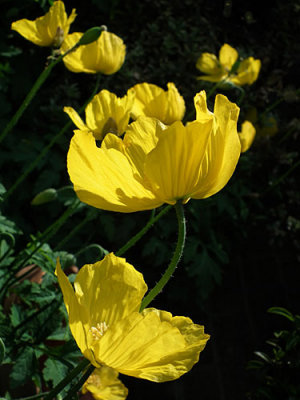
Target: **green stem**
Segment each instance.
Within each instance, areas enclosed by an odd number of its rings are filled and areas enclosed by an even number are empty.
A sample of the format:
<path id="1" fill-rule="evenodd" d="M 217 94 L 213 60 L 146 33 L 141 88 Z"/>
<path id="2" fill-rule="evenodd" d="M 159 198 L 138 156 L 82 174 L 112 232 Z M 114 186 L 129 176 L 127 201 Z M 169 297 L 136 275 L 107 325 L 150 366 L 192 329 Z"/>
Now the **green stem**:
<path id="1" fill-rule="evenodd" d="M 282 175 L 273 183 L 262 193 L 262 196 L 266 195 L 268 193 L 272 190 L 278 185 L 288 176 L 300 165 L 300 160 L 298 160 L 295 164 L 290 167 L 288 171 L 287 171 Z"/>
<path id="2" fill-rule="evenodd" d="M 85 359 L 76 367 L 54 388 L 49 392 L 47 396 L 45 396 L 44 400 L 53 400 L 58 393 L 59 393 L 82 371 L 90 364 L 89 360 Z"/>
<path id="3" fill-rule="evenodd" d="M 67 400 L 72 399 L 73 395 L 77 393 L 88 378 L 94 370 L 96 368 L 92 365 L 90 365 L 87 370 L 80 379 L 72 388 L 63 399 L 63 400 Z"/>
<path id="4" fill-rule="evenodd" d="M 23 173 L 3 196 L 3 201 L 5 201 L 15 190 L 24 180 L 35 167 L 39 164 L 40 160 L 44 159 L 46 155 L 53 146 L 62 135 L 72 126 L 73 122 L 69 120 L 64 126 L 52 139 L 43 149 L 39 154 L 30 164 Z M 79 110 L 79 116 L 83 112 L 87 105 L 95 95 L 99 89 L 100 79 L 101 75 L 98 73 L 95 86 L 93 91 L 91 95 L 88 99 L 82 106 Z"/>
<path id="5" fill-rule="evenodd" d="M 221 86 L 222 83 L 224 83 L 224 80 L 220 80 L 222 81 L 217 82 L 210 90 L 207 95 L 207 100 L 213 95 L 219 86 Z"/>
<path id="6" fill-rule="evenodd" d="M 49 393 L 47 392 L 43 392 L 45 393 L 40 393 L 35 395 L 23 398 L 19 398 L 15 400 L 35 400 L 43 397 Z"/>
<path id="7" fill-rule="evenodd" d="M 168 282 L 172 276 L 179 262 L 183 252 L 185 242 L 186 234 L 186 224 L 184 214 L 183 206 L 181 202 L 177 202 L 175 206 L 176 213 L 178 222 L 178 239 L 175 251 L 170 263 L 167 269 L 159 281 L 151 291 L 147 295 L 143 300 L 140 308 L 140 312 L 144 310 L 153 299 L 161 292 L 164 287 Z"/>
<path id="8" fill-rule="evenodd" d="M 152 227 L 154 223 L 158 221 L 161 217 L 169 211 L 172 206 L 168 205 L 169 206 L 164 207 L 160 213 L 155 216 L 152 214 L 150 219 L 146 225 L 134 236 L 122 247 L 115 253 L 116 256 L 120 256 L 122 255 L 138 241 L 139 241 L 144 234 Z"/>
<path id="9" fill-rule="evenodd" d="M 73 51 L 78 47 L 78 42 L 74 46 L 65 53 L 57 58 L 57 59 L 52 61 L 43 71 L 39 76 L 31 89 L 27 95 L 19 108 L 7 125 L 2 132 L 0 136 L 0 143 L 17 123 L 20 118 L 35 96 L 42 85 L 48 77 L 53 68 L 68 54 Z"/>

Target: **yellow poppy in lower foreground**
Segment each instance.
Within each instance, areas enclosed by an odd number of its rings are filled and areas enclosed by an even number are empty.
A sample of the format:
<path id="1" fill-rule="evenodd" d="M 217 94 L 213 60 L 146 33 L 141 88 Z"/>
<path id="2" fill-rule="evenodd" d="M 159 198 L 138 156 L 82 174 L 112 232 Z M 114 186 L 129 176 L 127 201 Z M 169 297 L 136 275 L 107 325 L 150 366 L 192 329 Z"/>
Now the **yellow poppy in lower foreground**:
<path id="1" fill-rule="evenodd" d="M 96 41 L 86 45 L 82 45 L 74 51 L 64 57 L 63 61 L 66 67 L 71 71 L 77 73 L 83 72 L 84 73 L 102 73 L 106 75 L 110 75 L 113 74 L 119 70 L 123 64 L 125 59 L 126 47 L 121 38 L 114 34 L 106 31 L 103 31 Z M 82 37 L 83 33 L 76 32 L 67 36 L 62 45 L 61 50 L 63 54 L 77 43 Z"/>
<path id="2" fill-rule="evenodd" d="M 73 9 L 71 14 L 68 18 L 65 11 L 65 7 L 63 2 L 59 0 L 54 2 L 47 13 L 44 16 L 40 17 L 33 21 L 26 19 L 19 20 L 12 23 L 11 29 L 16 31 L 26 39 L 40 46 L 50 46 L 59 47 L 68 34 L 71 23 L 73 22 L 76 16 L 75 8 Z"/>
<path id="3" fill-rule="evenodd" d="M 146 309 L 140 313 L 139 311 L 142 299 L 147 290 L 142 274 L 135 270 L 124 258 L 120 258 L 111 253 L 106 256 L 102 261 L 84 266 L 77 275 L 74 284 L 74 290 L 58 261 L 56 271 L 68 313 L 70 329 L 82 353 L 95 367 L 100 368 L 103 364 L 123 374 L 156 382 L 162 382 L 176 379 L 190 370 L 199 358 L 199 354 L 204 348 L 209 337 L 204 331 L 204 327 L 193 323 L 191 319 L 182 316 L 174 317 L 168 312 L 150 308 Z"/>
<path id="4" fill-rule="evenodd" d="M 222 95 L 217 95 L 213 114 L 207 110 L 205 91 L 196 95 L 197 119 L 185 126 L 179 120 L 167 127 L 155 118 L 140 117 L 128 127 L 123 139 L 111 134 L 106 135 L 99 148 L 92 133 L 77 130 L 71 141 L 68 157 L 68 171 L 75 190 L 81 201 L 97 208 L 120 212 L 132 212 L 156 208 L 164 203 L 174 204 L 179 200 L 185 203 L 191 198 L 197 199 L 206 198 L 216 193 L 225 186 L 233 173 L 239 158 L 241 146 L 237 131 L 237 123 L 239 108 Z"/>
<path id="5" fill-rule="evenodd" d="M 85 110 L 86 120 L 85 124 L 77 112 L 71 107 L 64 107 L 64 110 L 69 116 L 73 122 L 80 130 L 92 132 L 96 140 L 102 140 L 107 133 L 113 133 L 119 136 L 123 134 L 126 128 L 127 128 L 134 99 L 134 93 L 130 93 L 121 98 L 118 97 L 114 94 L 106 90 L 103 90 L 94 96 L 92 100 L 87 106 Z"/>
<path id="6" fill-rule="evenodd" d="M 82 394 L 90 393 L 95 400 L 122 400 L 126 399 L 128 393 L 127 389 L 118 378 L 118 372 L 106 366 L 102 366 L 101 368 L 96 368 L 84 384 L 82 388 Z"/>

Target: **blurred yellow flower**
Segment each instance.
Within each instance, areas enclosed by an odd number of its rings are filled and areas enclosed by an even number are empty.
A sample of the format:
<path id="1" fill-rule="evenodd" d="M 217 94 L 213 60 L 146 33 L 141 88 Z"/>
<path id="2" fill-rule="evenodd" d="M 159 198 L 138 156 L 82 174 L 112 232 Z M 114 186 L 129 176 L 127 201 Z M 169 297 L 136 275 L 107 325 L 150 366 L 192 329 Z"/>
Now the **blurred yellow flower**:
<path id="1" fill-rule="evenodd" d="M 11 24 L 11 29 L 16 31 L 28 40 L 39 46 L 49 46 L 60 47 L 63 41 L 68 34 L 71 23 L 73 22 L 76 16 L 75 8 L 73 9 L 71 14 L 68 18 L 65 11 L 65 7 L 63 2 L 59 0 L 56 0 L 45 15 L 33 21 L 25 19 L 19 20 Z"/>
<path id="2" fill-rule="evenodd" d="M 206 198 L 213 195 L 224 187 L 233 173 L 239 158 L 241 145 L 237 131 L 237 123 L 239 108 L 222 95 L 216 95 L 214 114 L 207 110 L 205 91 L 195 95 L 195 105 L 198 119 L 185 126 L 179 121 L 167 127 L 155 118 L 140 117 L 128 127 L 123 139 L 111 134 L 107 134 L 101 144 L 101 148 L 97 147 L 94 136 L 89 132 L 77 130 L 71 141 L 68 157 L 68 171 L 75 190 L 81 201 L 97 208 L 120 212 L 132 212 L 156 208 L 164 203 L 175 204 L 178 199 L 185 203 L 191 198 L 197 199 Z"/>
<path id="3" fill-rule="evenodd" d="M 114 34 L 103 30 L 101 34 L 97 40 L 89 44 L 80 46 L 79 48 L 67 55 L 63 59 L 64 64 L 70 71 L 78 73 L 80 72 L 89 73 L 102 73 L 106 75 L 110 75 L 116 72 L 120 69 L 124 62 L 126 50 L 126 47 L 121 38 Z M 68 35 L 61 48 L 63 54 L 64 53 L 75 45 L 79 41 L 83 34 L 76 32 L 75 33 Z"/>
<path id="4" fill-rule="evenodd" d="M 182 120 L 185 112 L 185 103 L 183 98 L 179 93 L 174 83 L 167 83 L 168 90 L 166 91 L 156 85 L 147 83 L 142 83 L 136 85 L 128 91 L 136 93 L 132 113 L 133 120 L 138 118 L 136 117 L 143 116 L 153 117 L 158 119 L 165 124 L 169 125 L 178 120 Z"/>
<path id="5" fill-rule="evenodd" d="M 84 123 L 76 111 L 71 107 L 64 107 L 64 111 L 66 112 L 77 127 L 82 131 L 87 131 L 92 132 L 96 140 L 102 140 L 107 133 L 112 133 L 119 136 L 123 134 L 127 128 L 134 99 L 134 93 L 129 93 L 120 99 L 114 94 L 106 90 L 103 90 L 97 94 L 87 106 L 85 110 L 86 119 L 86 123 Z"/>
<path id="6" fill-rule="evenodd" d="M 82 394 L 91 393 L 95 400 L 122 400 L 126 399 L 128 393 L 127 389 L 118 378 L 118 372 L 113 369 L 106 366 L 102 366 L 101 368 L 96 368 L 94 371 L 84 384 L 82 388 Z"/>
<path id="7" fill-rule="evenodd" d="M 261 61 L 252 57 L 250 57 L 241 61 L 236 70 L 233 68 L 238 59 L 238 52 L 228 44 L 224 44 L 219 51 L 219 60 L 214 54 L 208 53 L 202 53 L 202 54 L 197 61 L 196 66 L 197 69 L 206 74 L 199 77 L 196 79 L 214 82 L 225 81 L 223 83 L 230 82 L 238 86 L 242 86 L 247 84 L 251 85 L 257 80 L 261 66 Z"/>
<path id="8" fill-rule="evenodd" d="M 124 374 L 157 382 L 162 382 L 176 379 L 191 369 L 194 364 L 198 361 L 200 353 L 204 348 L 209 337 L 204 331 L 204 327 L 193 323 L 191 319 L 182 316 L 174 317 L 168 312 L 150 308 L 139 313 L 140 305 L 147 288 L 142 275 L 132 265 L 128 264 L 124 258 L 120 258 L 111 253 L 106 256 L 102 261 L 83 266 L 77 274 L 73 288 L 57 261 L 56 273 L 63 295 L 69 318 L 70 329 L 82 353 L 94 366 L 98 368 L 104 365 Z"/>
<path id="9" fill-rule="evenodd" d="M 245 152 L 249 149 L 253 142 L 255 137 L 256 131 L 255 127 L 253 125 L 250 121 L 244 121 L 241 128 L 241 132 L 239 132 L 239 136 L 241 144 L 241 153 Z"/>

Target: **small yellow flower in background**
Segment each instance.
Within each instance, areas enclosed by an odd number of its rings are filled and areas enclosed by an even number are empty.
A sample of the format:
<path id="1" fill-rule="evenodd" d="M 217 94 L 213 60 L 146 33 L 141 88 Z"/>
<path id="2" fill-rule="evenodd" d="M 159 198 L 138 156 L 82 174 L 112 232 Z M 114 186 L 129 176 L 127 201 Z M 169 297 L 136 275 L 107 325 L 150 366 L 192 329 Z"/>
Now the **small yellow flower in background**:
<path id="1" fill-rule="evenodd" d="M 49 12 L 33 21 L 25 19 L 19 20 L 11 24 L 11 29 L 16 31 L 26 39 L 40 46 L 49 46 L 60 47 L 63 41 L 68 34 L 71 23 L 73 22 L 76 16 L 75 8 L 73 9 L 71 15 L 67 17 L 64 4 L 62 1 L 58 0 L 53 3 L 49 10 Z"/>
<path id="2" fill-rule="evenodd" d="M 103 90 L 97 94 L 87 106 L 85 110 L 86 119 L 86 123 L 84 123 L 76 111 L 71 107 L 64 107 L 64 111 L 67 113 L 74 123 L 81 131 L 87 131 L 92 132 L 96 140 L 102 140 L 107 133 L 112 133 L 121 136 L 127 128 L 134 99 L 134 93 L 129 93 L 120 99 L 114 94 L 106 90 Z"/>
<path id="3" fill-rule="evenodd" d="M 206 74 L 199 77 L 196 79 L 214 82 L 225 81 L 223 83 L 230 82 L 238 86 L 242 86 L 247 84 L 251 85 L 257 80 L 261 66 L 261 61 L 252 57 L 246 59 L 241 61 L 236 71 L 232 71 L 233 66 L 238 60 L 238 53 L 234 48 L 227 44 L 224 44 L 219 51 L 219 60 L 214 54 L 208 53 L 203 53 L 197 61 L 196 66 L 197 69 Z"/>
<path id="4" fill-rule="evenodd" d="M 57 262 L 56 272 L 63 295 L 69 318 L 70 329 L 83 355 L 97 368 L 104 365 L 124 374 L 156 382 L 162 382 L 176 379 L 190 370 L 199 358 L 199 354 L 204 348 L 209 337 L 204 331 L 204 327 L 193 323 L 191 319 L 182 316 L 174 317 L 168 312 L 150 308 L 139 313 L 142 298 L 148 289 L 141 274 L 123 258 L 119 258 L 110 252 L 102 261 L 83 266 L 77 275 L 73 287 Z"/>
<path id="5" fill-rule="evenodd" d="M 114 34 L 103 30 L 102 33 L 96 41 L 87 45 L 83 45 L 63 58 L 63 61 L 65 65 L 70 71 L 78 73 L 82 72 L 87 73 L 102 73 L 106 75 L 110 75 L 118 71 L 123 64 L 125 59 L 126 47 L 121 38 Z M 79 41 L 83 34 L 76 32 L 75 33 L 68 35 L 61 48 L 62 53 L 64 53 L 75 45 Z"/>
<path id="6" fill-rule="evenodd" d="M 127 389 L 118 378 L 118 372 L 113 369 L 106 366 L 102 366 L 101 368 L 96 368 L 84 384 L 82 388 L 82 394 L 91 393 L 95 400 L 122 400 L 126 399 L 128 393 Z"/>
<path id="7" fill-rule="evenodd" d="M 168 90 L 166 91 L 156 85 L 147 83 L 142 83 L 136 85 L 128 91 L 135 92 L 135 99 L 132 112 L 133 119 L 137 119 L 137 117 L 142 116 L 155 117 L 165 124 L 169 125 L 178 120 L 182 120 L 185 112 L 185 103 L 183 98 L 179 93 L 174 83 L 167 83 Z"/>
<path id="8" fill-rule="evenodd" d="M 100 209 L 121 212 L 132 212 L 156 208 L 164 203 L 175 204 L 178 199 L 185 203 L 191 198 L 197 199 L 206 198 L 216 193 L 225 186 L 233 173 L 239 158 L 241 146 L 237 130 L 237 123 L 239 108 L 222 95 L 216 95 L 214 114 L 207 110 L 205 91 L 195 95 L 195 105 L 198 119 L 184 126 L 180 120 L 167 127 L 155 118 L 140 117 L 128 127 L 123 139 L 111 134 L 107 134 L 101 144 L 101 148 L 97 147 L 94 136 L 89 132 L 77 130 L 72 138 L 68 155 L 68 171 L 75 190 L 81 201 Z"/>
<path id="9" fill-rule="evenodd" d="M 239 132 L 239 136 L 241 143 L 241 153 L 245 152 L 249 149 L 253 142 L 255 137 L 256 131 L 255 127 L 253 125 L 250 121 L 244 121 L 241 128 L 241 132 Z"/>

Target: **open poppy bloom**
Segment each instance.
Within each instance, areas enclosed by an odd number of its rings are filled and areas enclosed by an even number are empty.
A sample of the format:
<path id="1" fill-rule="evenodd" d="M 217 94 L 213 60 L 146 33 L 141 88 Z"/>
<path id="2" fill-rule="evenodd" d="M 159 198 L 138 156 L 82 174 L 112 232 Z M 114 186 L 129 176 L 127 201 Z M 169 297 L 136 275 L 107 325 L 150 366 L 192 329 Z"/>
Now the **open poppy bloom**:
<path id="1" fill-rule="evenodd" d="M 135 120 L 140 116 L 144 116 L 153 117 L 158 119 L 165 124 L 169 125 L 178 120 L 182 120 L 185 112 L 185 103 L 183 98 L 179 93 L 174 83 L 167 83 L 168 90 L 166 91 L 156 85 L 147 83 L 142 83 L 136 85 L 128 91 L 136 93 L 132 112 L 132 116 Z"/>
<path id="2" fill-rule="evenodd" d="M 65 11 L 65 7 L 63 2 L 59 0 L 56 0 L 45 15 L 33 21 L 26 19 L 19 20 L 11 24 L 11 29 L 16 31 L 26 39 L 40 46 L 47 46 L 60 47 L 60 46 L 68 34 L 71 23 L 73 22 L 76 16 L 75 8 L 73 9 L 71 14 L 68 18 Z"/>
<path id="3" fill-rule="evenodd" d="M 101 148 L 97 147 L 93 133 L 77 130 L 71 141 L 68 156 L 68 171 L 75 190 L 81 201 L 100 209 L 121 212 L 131 212 L 152 209 L 165 203 L 174 204 L 178 201 L 185 203 L 191 198 L 197 199 L 206 198 L 216 193 L 224 187 L 233 173 L 239 158 L 241 146 L 237 130 L 237 123 L 239 108 L 222 95 L 216 95 L 214 114 L 207 110 L 205 91 L 195 96 L 195 103 L 198 119 L 184 126 L 179 120 L 167 127 L 155 118 L 140 117 L 128 127 L 123 139 L 111 134 L 107 134 L 101 144 Z"/>
<path id="4" fill-rule="evenodd" d="M 119 136 L 123 134 L 128 125 L 131 111 L 134 99 L 134 93 L 131 92 L 121 98 L 119 98 L 114 94 L 106 90 L 103 90 L 97 94 L 87 106 L 85 110 L 86 120 L 85 124 L 76 111 L 71 107 L 64 107 L 64 110 L 69 116 L 76 126 L 82 131 L 87 131 L 92 132 L 96 140 L 102 140 L 107 133 L 112 133 Z"/>
<path id="5" fill-rule="evenodd" d="M 101 34 L 97 40 L 87 45 L 82 45 L 74 51 L 64 57 L 63 61 L 65 65 L 70 71 L 78 73 L 82 72 L 87 73 L 102 73 L 106 75 L 110 75 L 118 71 L 123 64 L 125 59 L 126 47 L 121 38 L 114 34 L 106 31 L 102 31 Z M 64 53 L 75 45 L 82 37 L 83 33 L 76 32 L 69 35 L 63 43 L 61 50 Z"/>
<path id="6" fill-rule="evenodd" d="M 237 86 L 242 86 L 247 84 L 251 85 L 257 80 L 261 66 L 261 61 L 252 57 L 242 60 L 235 71 L 234 65 L 238 60 L 238 53 L 234 48 L 227 44 L 224 44 L 219 51 L 219 60 L 214 54 L 208 53 L 203 53 L 197 61 L 196 66 L 197 69 L 206 74 L 199 77 L 196 79 L 214 82 L 225 81 L 223 83 L 230 82 Z"/>
<path id="7" fill-rule="evenodd" d="M 96 368 L 84 384 L 82 388 L 82 394 L 91 393 L 95 400 L 122 400 L 126 399 L 128 393 L 127 389 L 118 378 L 118 372 L 106 366 L 102 366 L 101 368 Z"/>
<path id="8" fill-rule="evenodd" d="M 156 382 L 162 382 L 176 379 L 191 369 L 194 364 L 198 361 L 200 353 L 204 348 L 209 337 L 204 331 L 204 327 L 193 323 L 191 319 L 182 316 L 174 317 L 168 312 L 150 308 L 139 312 L 142 299 L 148 288 L 141 274 L 123 258 L 119 258 L 110 252 L 102 261 L 83 266 L 77 275 L 73 287 L 57 262 L 56 272 L 63 295 L 69 318 L 70 329 L 83 355 L 97 368 L 104 365 L 124 374 Z"/>
<path id="9" fill-rule="evenodd" d="M 256 130 L 252 123 L 249 121 L 244 121 L 242 125 L 242 128 L 240 133 L 239 131 L 239 136 L 241 143 L 241 152 L 243 153 L 247 151 L 251 146 L 254 140 L 256 132 Z"/>

